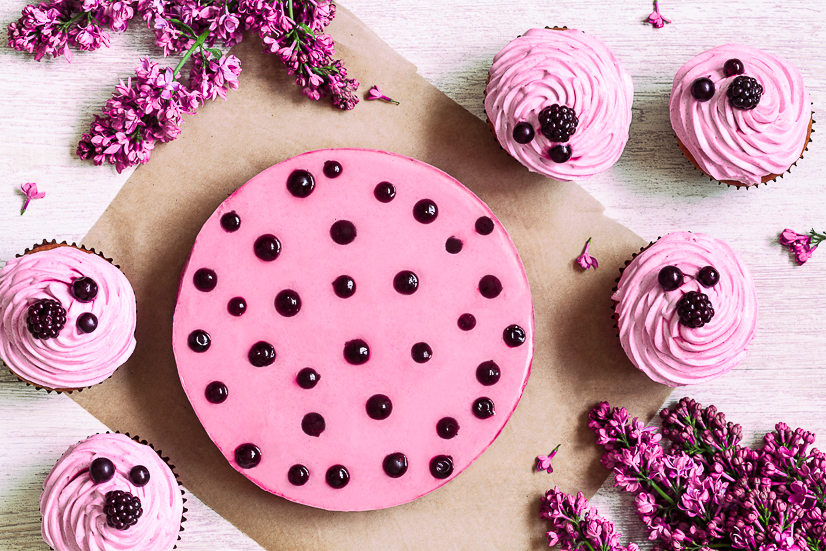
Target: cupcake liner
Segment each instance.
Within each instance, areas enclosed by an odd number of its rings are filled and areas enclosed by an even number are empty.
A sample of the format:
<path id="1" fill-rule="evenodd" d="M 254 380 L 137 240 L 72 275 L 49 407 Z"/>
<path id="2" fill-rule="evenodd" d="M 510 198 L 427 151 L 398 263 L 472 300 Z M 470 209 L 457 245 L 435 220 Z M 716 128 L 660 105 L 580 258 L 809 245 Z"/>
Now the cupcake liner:
<path id="1" fill-rule="evenodd" d="M 170 462 L 170 458 L 163 455 L 161 450 L 155 448 L 154 445 L 136 435 L 132 435 L 128 432 L 113 431 L 116 434 L 122 434 L 128 437 L 137 443 L 149 446 L 169 468 L 175 479 L 181 492 L 183 506 L 181 519 L 180 523 L 179 532 L 183 532 L 185 529 L 183 525 L 186 520 L 185 514 L 189 511 L 185 504 L 187 501 L 186 494 L 184 490 L 175 466 Z M 176 541 L 181 541 L 181 536 L 179 533 Z M 102 434 L 111 434 L 110 430 Z M 172 549 L 177 549 L 177 543 Z M 41 525 L 43 520 L 41 515 Z M 55 549 L 48 547 L 53 551 Z M 94 433 L 97 435 L 102 433 Z"/>
<path id="2" fill-rule="evenodd" d="M 65 240 L 59 243 L 54 239 L 50 241 L 44 239 L 41 243 L 35 244 L 30 248 L 26 248 L 22 254 L 15 255 L 15 258 L 63 247 L 70 247 L 98 257 L 106 261 L 122 271 L 119 265 L 115 264 L 114 260 L 105 256 L 102 252 L 98 252 L 93 248 L 89 248 L 74 242 L 70 244 Z M 38 390 L 42 390 L 48 393 L 67 394 L 74 392 L 80 392 L 95 385 L 77 388 L 51 388 L 40 384 L 34 383 L 20 376 L 12 367 L 0 359 L 0 366 L 4 366 L 20 381 Z M 110 379 L 119 367 L 112 374 L 104 380 Z M 105 381 L 103 381 L 95 384 L 100 384 Z"/>
<path id="3" fill-rule="evenodd" d="M 779 178 L 783 178 L 786 173 L 791 173 L 791 168 L 797 166 L 798 161 L 803 158 L 803 154 L 808 151 L 808 147 L 812 140 L 811 134 L 815 132 L 813 126 L 815 122 L 814 115 L 814 111 L 812 111 L 806 139 L 804 146 L 799 158 L 782 174 L 770 174 L 763 176 L 760 183 L 752 184 L 745 184 L 731 180 L 718 180 L 705 173 L 698 165 L 696 161 L 681 141 L 677 137 L 678 146 L 685 157 L 689 160 L 696 170 L 705 176 L 709 177 L 709 181 L 717 182 L 719 186 L 724 184 L 730 188 L 743 189 L 757 188 L 761 184 L 766 185 L 771 182 L 775 182 Z"/>

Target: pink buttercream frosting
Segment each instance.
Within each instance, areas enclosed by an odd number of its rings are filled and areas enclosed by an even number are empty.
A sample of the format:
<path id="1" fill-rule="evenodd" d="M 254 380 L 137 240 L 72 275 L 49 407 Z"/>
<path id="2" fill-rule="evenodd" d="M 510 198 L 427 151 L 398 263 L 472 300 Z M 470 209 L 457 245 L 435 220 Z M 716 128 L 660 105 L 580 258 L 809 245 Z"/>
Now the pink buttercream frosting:
<path id="1" fill-rule="evenodd" d="M 524 35 L 514 40 L 495 56 L 486 90 L 485 109 L 500 144 L 507 152 L 530 170 L 561 181 L 584 180 L 611 167 L 619 158 L 629 137 L 633 91 L 632 79 L 605 44 L 585 33 L 575 30 L 531 29 Z M 564 163 L 555 163 L 548 155 L 549 149 L 557 144 L 541 134 L 538 116 L 543 109 L 554 104 L 573 108 L 579 120 L 577 129 L 566 144 L 572 148 L 572 157 Z M 521 122 L 531 123 L 536 134 L 532 142 L 522 145 L 513 140 L 514 127 Z"/>
<path id="2" fill-rule="evenodd" d="M 533 309 L 527 276 L 508 233 L 486 205 L 454 178 L 420 161 L 379 150 L 336 149 L 310 152 L 277 164 L 253 178 L 227 199 L 203 225 L 182 275 L 173 328 L 173 346 L 183 387 L 205 429 L 233 467 L 266 490 L 296 502 L 330 510 L 367 510 L 384 508 L 411 501 L 447 483 L 469 466 L 497 437 L 517 405 L 529 375 L 534 339 Z M 316 185 L 306 198 L 295 197 L 287 190 L 288 177 L 297 169 L 311 172 Z M 267 233 L 278 237 L 281 252 L 272 262 L 259 259 L 254 252 L 254 242 Z M 369 361 L 354 366 L 344 359 L 345 343 L 360 338 L 370 347 Z M 274 298 L 288 288 L 300 296 L 300 311 L 289 317 L 278 314 Z M 256 368 L 247 353 L 258 340 L 270 343 L 276 352 L 272 364 Z M 388 396 L 393 410 L 386 419 L 370 418 L 365 404 L 374 395 Z M 355 225 L 355 239 L 340 245 L 330 237 L 333 224 L 344 219 Z M 237 463 L 235 451 L 246 443 L 260 449 L 260 464 L 245 468 Z M 410 295 L 395 291 L 395 276 L 406 269 L 416 274 L 419 287 Z M 382 470 L 386 456 L 402 452 L 409 467 L 395 479 Z M 344 465 L 350 477 L 346 487 L 335 489 L 324 478 L 333 465 Z M 194 274 L 204 268 L 214 270 L 218 284 L 206 293 L 195 286 Z M 439 212 L 424 224 L 414 217 L 414 206 L 424 200 L 432 200 Z M 327 426 L 315 437 L 302 430 L 304 416 L 312 413 L 322 416 Z M 355 293 L 345 299 L 334 292 L 333 282 L 344 274 L 355 280 Z M 442 479 L 432 475 L 430 462 L 438 456 L 450 456 L 453 467 Z M 321 376 L 314 388 L 300 388 L 296 374 L 309 366 Z M 210 334 L 210 345 L 205 351 L 194 351 L 188 339 L 196 329 Z M 509 346 L 503 335 L 514 324 L 525 330 L 523 344 Z M 288 473 L 294 465 L 304 465 L 309 475 L 303 486 L 289 482 Z M 459 428 L 451 439 L 437 434 L 437 424 L 450 416 Z M 481 418 L 474 414 L 475 401 L 488 398 L 494 406 L 493 416 Z M 484 276 L 496 276 L 502 292 L 486 288 L 487 299 L 478 288 Z M 216 381 L 226 386 L 225 400 L 207 398 L 207 389 Z M 247 307 L 240 317 L 228 312 L 230 300 L 241 296 Z M 476 373 L 480 365 L 491 360 L 498 365 L 495 378 L 482 368 L 483 384 Z M 340 175 L 328 178 L 322 169 L 328 160 L 340 163 Z M 375 195 L 375 188 L 389 182 L 395 189 L 395 196 Z M 413 352 L 416 343 L 426 343 L 431 349 L 429 360 Z M 241 220 L 224 227 L 221 220 Z"/>
<path id="3" fill-rule="evenodd" d="M 798 70 L 785 60 L 746 45 L 726 44 L 707 51 L 693 58 L 680 69 L 674 78 L 670 101 L 670 115 L 672 126 L 678 138 L 690 153 L 702 171 L 714 179 L 734 181 L 749 185 L 760 183 L 765 175 L 783 173 L 799 159 L 806 143 L 811 115 L 811 100 Z M 758 105 L 753 110 L 743 110 L 731 107 L 727 94 L 729 83 L 739 75 L 726 77 L 724 67 L 726 60 L 737 58 L 744 64 L 744 75 L 756 79 L 762 86 L 764 91 Z M 691 85 L 697 78 L 710 78 L 715 86 L 715 94 L 709 101 L 701 102 L 691 96 Z"/>
<path id="4" fill-rule="evenodd" d="M 755 334 L 758 312 L 757 296 L 751 275 L 736 253 L 724 242 L 700 233 L 676 232 L 664 236 L 636 257 L 623 272 L 613 297 L 621 343 L 631 362 L 655 381 L 672 386 L 702 383 L 720 376 L 733 368 L 744 356 Z M 711 320 L 701 328 L 690 328 L 681 324 L 676 305 L 689 290 L 707 294 L 715 313 Z M 684 282 L 678 290 L 666 291 L 658 283 L 658 274 L 664 266 L 676 266 L 684 273 Z M 704 266 L 715 267 L 720 275 L 718 284 L 706 288 L 697 279 L 697 275 Z"/>
<path id="5" fill-rule="evenodd" d="M 44 481 L 40 502 L 43 540 L 56 551 L 118 551 L 122 550 L 171 551 L 177 541 L 183 510 L 182 492 L 172 471 L 153 449 L 122 434 L 98 434 L 71 446 L 58 461 Z M 136 524 L 125 530 L 119 530 L 108 526 L 104 506 L 107 492 L 116 490 L 127 492 L 139 498 L 143 512 Z M 117 473 L 107 482 L 95 483 L 88 474 L 92 460 L 102 457 L 113 462 Z M 130 470 L 138 465 L 146 467 L 150 476 L 147 485 L 137 486 L 130 480 Z"/>
<path id="6" fill-rule="evenodd" d="M 0 357 L 16 374 L 32 383 L 53 389 L 75 389 L 97 384 L 111 375 L 115 369 L 127 360 L 135 348 L 136 304 L 134 292 L 125 276 L 113 265 L 99 257 L 68 246 L 63 246 L 26 255 L 10 260 L 0 272 Z M 58 301 L 66 311 L 66 324 L 57 338 L 42 340 L 34 338 L 25 325 L 29 306 L 38 299 L 53 299 Z M 98 294 L 91 302 L 81 303 L 72 296 L 71 287 L 73 281 L 83 276 L 92 278 L 98 285 Z M 88 311 L 97 316 L 98 324 L 96 330 L 87 334 L 77 328 L 77 318 Z"/>

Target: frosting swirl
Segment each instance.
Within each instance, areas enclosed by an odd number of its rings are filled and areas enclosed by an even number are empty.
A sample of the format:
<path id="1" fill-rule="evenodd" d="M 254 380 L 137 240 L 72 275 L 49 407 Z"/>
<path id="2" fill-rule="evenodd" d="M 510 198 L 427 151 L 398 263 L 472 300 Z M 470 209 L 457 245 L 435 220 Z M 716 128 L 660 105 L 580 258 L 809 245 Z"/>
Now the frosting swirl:
<path id="1" fill-rule="evenodd" d="M 54 389 L 76 389 L 99 383 L 111 375 L 132 353 L 135 347 L 136 306 L 135 295 L 126 277 L 114 266 L 96 255 L 67 246 L 41 251 L 10 260 L 0 272 L 0 357 L 17 374 L 31 383 Z M 53 299 L 58 301 L 66 311 L 66 324 L 57 338 L 42 340 L 34 338 L 25 326 L 29 306 L 37 299 Z M 72 296 L 71 285 L 74 280 L 84 276 L 92 278 L 98 285 L 98 294 L 91 302 L 81 303 Z M 84 333 L 77 328 L 77 318 L 85 312 L 92 312 L 98 319 L 97 328 L 91 333 Z"/>
<path id="2" fill-rule="evenodd" d="M 672 386 L 707 382 L 730 370 L 743 358 L 755 332 L 758 310 L 756 291 L 751 275 L 736 253 L 725 243 L 703 234 L 682 232 L 665 235 L 635 258 L 624 271 L 612 298 L 616 303 L 616 315 L 621 344 L 634 365 L 655 381 Z M 697 291 L 708 295 L 714 309 L 714 317 L 701 328 L 690 328 L 681 324 L 676 309 L 677 302 L 689 291 Z M 666 292 L 658 283 L 658 272 L 665 266 L 676 266 L 684 273 L 684 282 L 678 290 Z M 710 288 L 705 287 L 695 278 L 704 266 L 713 266 L 720 274 L 718 283 Z"/>
<path id="3" fill-rule="evenodd" d="M 42 517 L 42 536 L 46 543 L 56 551 L 107 551 L 137 549 L 144 551 L 170 551 L 176 543 L 183 512 L 183 497 L 174 474 L 169 467 L 151 447 L 134 441 L 123 434 L 98 434 L 71 446 L 62 456 L 45 479 L 40 500 L 40 510 Z M 116 490 L 128 492 L 140 499 L 143 512 L 137 523 L 126 530 L 119 530 L 108 526 L 104 508 L 106 493 Z M 89 468 L 93 460 L 102 456 L 113 462 L 116 470 L 115 476 L 107 482 L 95 483 L 89 475 Z M 139 465 L 146 467 L 150 475 L 148 483 L 140 488 L 132 483 L 129 476 L 130 469 Z"/>
<path id="4" fill-rule="evenodd" d="M 733 44 L 727 44 L 709 50 L 693 58 L 680 69 L 674 78 L 670 101 L 670 120 L 675 133 L 702 171 L 714 179 L 733 181 L 748 185 L 760 183 L 764 176 L 783 173 L 799 159 L 806 145 L 811 114 L 811 101 L 798 70 L 787 61 L 749 46 Z M 729 84 L 737 75 L 726 77 L 724 70 L 725 61 L 733 58 L 740 59 L 744 65 L 744 75 L 754 78 L 762 85 L 764 92 L 757 106 L 751 110 L 731 108 L 727 95 Z M 709 101 L 701 102 L 691 96 L 691 84 L 700 77 L 707 77 L 715 84 L 715 94 Z"/>
<path id="5" fill-rule="evenodd" d="M 494 58 L 486 91 L 485 109 L 498 141 L 507 152 L 530 170 L 561 181 L 582 180 L 611 167 L 620 156 L 628 139 L 633 97 L 633 84 L 631 78 L 611 52 L 602 42 L 582 32 L 575 30 L 531 29 L 524 35 L 512 41 Z M 577 130 L 566 143 L 572 150 L 572 157 L 562 164 L 549 159 L 548 150 L 557 144 L 541 134 L 538 116 L 543 109 L 555 104 L 573 108 L 579 120 Z M 535 138 L 524 146 L 513 139 L 514 129 L 519 122 L 529 122 L 535 129 Z"/>

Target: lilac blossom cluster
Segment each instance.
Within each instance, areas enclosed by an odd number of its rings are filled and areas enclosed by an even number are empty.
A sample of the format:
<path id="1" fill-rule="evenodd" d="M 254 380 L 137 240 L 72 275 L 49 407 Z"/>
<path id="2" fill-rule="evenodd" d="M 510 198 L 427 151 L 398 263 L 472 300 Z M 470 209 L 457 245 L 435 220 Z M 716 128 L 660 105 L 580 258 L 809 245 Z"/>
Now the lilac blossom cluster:
<path id="1" fill-rule="evenodd" d="M 590 412 L 589 425 L 606 451 L 602 459 L 603 465 L 614 472 L 616 485 L 634 494 L 637 512 L 658 550 L 689 551 L 733 550 L 764 551 L 826 551 L 826 455 L 812 447 L 814 434 L 779 423 L 763 440 L 762 446 L 752 449 L 741 444 L 742 428 L 725 420 L 725 415 L 712 406 L 703 408 L 698 402 L 685 398 L 673 407 L 662 411 L 663 428 L 661 433 L 630 416 L 624 408 L 612 408 L 604 402 Z"/>
<path id="2" fill-rule="evenodd" d="M 779 243 L 787 247 L 794 256 L 798 265 L 802 265 L 811 258 L 812 255 L 822 241 L 826 240 L 826 233 L 820 234 L 813 229 L 807 234 L 800 234 L 790 229 L 785 229 L 780 234 L 778 239 Z"/>
<path id="3" fill-rule="evenodd" d="M 226 99 L 227 91 L 238 87 L 241 68 L 239 58 L 222 52 L 217 46 L 230 48 L 240 42 L 244 31 L 257 32 L 264 41 L 265 51 L 275 53 L 307 97 L 315 100 L 329 96 L 336 107 L 352 110 L 358 101 L 355 92 L 359 85 L 356 79 L 349 79 L 341 61 L 332 59 L 335 53 L 332 38 L 322 32 L 335 16 L 335 5 L 329 0 L 54 0 L 25 7 L 21 18 L 8 26 L 9 47 L 34 54 L 37 61 L 46 56 L 64 56 L 71 62 L 71 46 L 86 51 L 109 45 L 110 38 L 104 27 L 118 33 L 126 30 L 130 20 L 137 15 L 154 31 L 157 45 L 165 55 L 184 55 L 175 68 L 162 68 L 147 58 L 142 60 L 134 76 L 120 83 L 78 145 L 77 154 L 84 159 L 92 159 L 96 165 L 110 163 L 120 172 L 127 167 L 148 162 L 155 142 L 168 142 L 178 137 L 184 114 L 192 114 L 208 100 Z M 187 86 L 179 82 L 180 72 L 187 63 L 191 66 Z"/>
<path id="4" fill-rule="evenodd" d="M 639 551 L 638 545 L 632 543 L 625 547 L 620 545 L 621 534 L 617 533 L 613 523 L 599 516 L 595 509 L 589 505 L 582 492 L 578 493 L 576 497 L 564 493 L 555 487 L 544 495 L 540 508 L 540 517 L 550 521 L 552 526 L 547 536 L 550 547 L 559 544 L 563 551 L 575 551 L 587 549 L 589 551 Z"/>
<path id="5" fill-rule="evenodd" d="M 105 27 L 117 33 L 126 30 L 128 22 L 134 15 L 133 0 L 114 1 L 108 0 L 54 0 L 27 6 L 23 9 L 21 18 L 8 26 L 9 46 L 14 49 L 35 54 L 35 59 L 39 61 L 45 56 L 57 57 L 62 55 L 71 62 L 72 52 L 69 45 L 81 50 L 95 50 L 103 46 L 109 47 L 110 37 Z"/>

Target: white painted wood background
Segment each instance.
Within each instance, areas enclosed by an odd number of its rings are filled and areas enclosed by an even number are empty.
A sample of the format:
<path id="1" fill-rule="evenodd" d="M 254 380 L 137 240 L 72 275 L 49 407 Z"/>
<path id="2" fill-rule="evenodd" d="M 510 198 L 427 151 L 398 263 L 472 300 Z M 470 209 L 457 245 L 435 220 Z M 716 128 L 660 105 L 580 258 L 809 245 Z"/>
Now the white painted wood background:
<path id="1" fill-rule="evenodd" d="M 796 267 L 775 239 L 782 228 L 826 230 L 826 127 L 820 122 L 806 157 L 785 178 L 755 190 L 736 190 L 708 182 L 680 155 L 668 119 L 668 98 L 673 74 L 694 54 L 729 41 L 751 44 L 786 58 L 800 69 L 813 100 L 816 121 L 826 107 L 826 1 L 784 2 L 777 0 L 697 1 L 662 0 L 661 11 L 675 23 L 658 30 L 640 23 L 653 8 L 648 0 L 521 0 L 346 0 L 344 5 L 371 26 L 388 43 L 416 65 L 424 77 L 481 118 L 483 89 L 491 57 L 508 41 L 531 27 L 562 25 L 582 29 L 604 40 L 634 78 L 635 94 L 630 142 L 616 167 L 581 184 L 605 205 L 607 213 L 649 241 L 676 229 L 704 232 L 728 241 L 742 256 L 755 275 L 760 303 L 758 333 L 749 354 L 735 371 L 709 384 L 675 390 L 669 402 L 685 395 L 716 405 L 742 426 L 750 442 L 781 421 L 817 432 L 826 440 L 826 379 L 826 247 L 803 267 Z M 88 231 L 130 175 L 78 160 L 74 155 L 76 143 L 119 79 L 131 74 L 140 54 L 161 57 L 144 26 L 136 25 L 125 34 L 114 35 L 110 50 L 76 54 L 70 66 L 62 59 L 40 62 L 0 44 L 0 263 L 45 237 L 78 240 Z M 38 499 L 43 478 L 67 445 L 106 428 L 65 396 L 48 395 L 24 386 L 3 370 L 0 374 L 0 550 L 46 549 L 39 535 Z M 252 550 L 261 548 L 194 498 L 180 550 Z M 646 539 L 634 517 L 632 500 L 612 490 L 609 480 L 593 502 L 618 522 L 622 532 L 641 544 Z M 21 218 L 19 184 L 34 180 L 46 194 Z M 0 22 L 4 26 L 17 18 L 27 0 L 0 1 Z M 392 96 L 393 82 L 385 82 L 381 88 Z M 599 242 L 591 250 L 599 258 Z"/>

